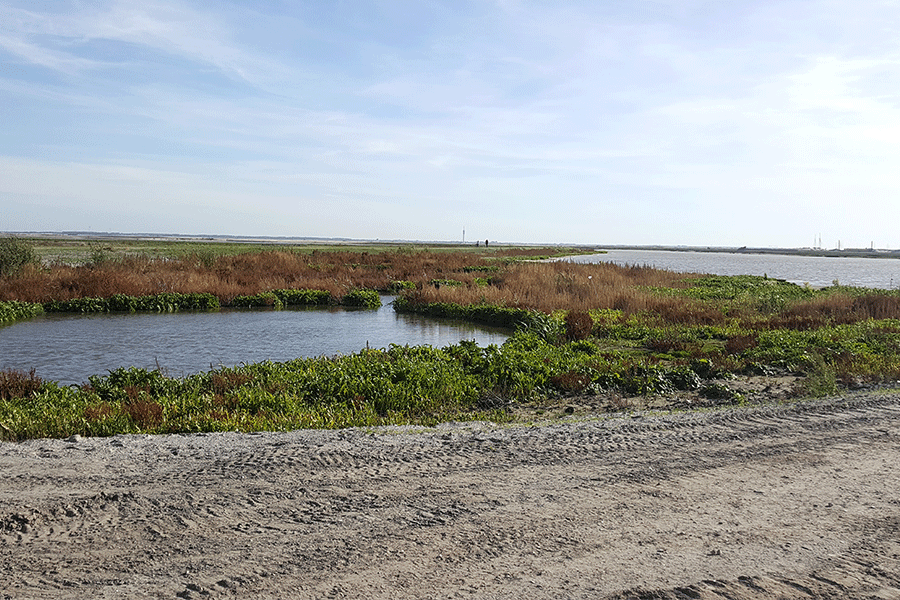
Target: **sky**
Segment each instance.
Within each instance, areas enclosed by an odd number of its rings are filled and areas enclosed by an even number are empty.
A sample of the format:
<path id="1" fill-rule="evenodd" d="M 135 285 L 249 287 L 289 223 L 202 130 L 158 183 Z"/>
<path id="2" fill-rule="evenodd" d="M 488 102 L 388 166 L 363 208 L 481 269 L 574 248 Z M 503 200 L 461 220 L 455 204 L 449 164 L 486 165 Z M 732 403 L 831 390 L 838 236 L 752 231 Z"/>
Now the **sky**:
<path id="1" fill-rule="evenodd" d="M 900 0 L 534 0 L 378 0 L 134 1 L 0 0 L 0 232 L 71 231 L 544 243 L 782 247 L 900 247 Z"/>

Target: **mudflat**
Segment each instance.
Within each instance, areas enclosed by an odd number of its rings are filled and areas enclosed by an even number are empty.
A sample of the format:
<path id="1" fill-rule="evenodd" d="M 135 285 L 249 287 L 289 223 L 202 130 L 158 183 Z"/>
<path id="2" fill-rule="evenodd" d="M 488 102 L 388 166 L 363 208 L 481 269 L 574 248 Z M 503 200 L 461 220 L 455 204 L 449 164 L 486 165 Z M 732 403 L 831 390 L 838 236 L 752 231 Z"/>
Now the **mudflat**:
<path id="1" fill-rule="evenodd" d="M 638 413 L 503 427 L 482 423 L 450 424 L 435 428 L 81 438 L 0 444 L 0 598 L 651 598 L 900 598 L 900 391 L 881 390 L 815 401 L 673 413 Z"/>

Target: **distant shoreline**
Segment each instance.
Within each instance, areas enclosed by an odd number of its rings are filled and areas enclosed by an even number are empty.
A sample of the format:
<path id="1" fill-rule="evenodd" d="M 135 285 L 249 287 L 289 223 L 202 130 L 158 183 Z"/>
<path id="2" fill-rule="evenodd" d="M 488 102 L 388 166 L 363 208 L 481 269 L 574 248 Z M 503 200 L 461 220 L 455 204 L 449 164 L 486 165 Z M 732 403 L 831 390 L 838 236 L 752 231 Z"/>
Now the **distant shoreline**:
<path id="1" fill-rule="evenodd" d="M 672 246 L 650 245 L 608 245 L 601 248 L 607 250 L 633 250 L 656 251 L 691 252 L 727 253 L 736 254 L 763 254 L 801 256 L 828 257 L 894 258 L 900 258 L 900 250 L 869 248 L 826 249 L 808 248 L 727 247 L 707 246 Z"/>
<path id="2" fill-rule="evenodd" d="M 3 235 L 12 235 L 22 237 L 51 239 L 96 240 L 118 240 L 229 243 L 287 244 L 295 243 L 332 245 L 399 244 L 462 247 L 483 243 L 479 241 L 373 239 L 360 239 L 340 237 L 243 236 L 239 235 L 199 234 L 124 233 L 105 232 L 66 231 L 62 232 L 3 232 Z M 900 249 L 857 248 L 831 249 L 804 247 L 796 248 L 711 246 L 659 245 L 583 244 L 512 242 L 490 240 L 490 243 L 499 246 L 537 246 L 583 248 L 586 253 L 608 250 L 627 250 L 753 254 L 826 257 L 900 258 Z"/>

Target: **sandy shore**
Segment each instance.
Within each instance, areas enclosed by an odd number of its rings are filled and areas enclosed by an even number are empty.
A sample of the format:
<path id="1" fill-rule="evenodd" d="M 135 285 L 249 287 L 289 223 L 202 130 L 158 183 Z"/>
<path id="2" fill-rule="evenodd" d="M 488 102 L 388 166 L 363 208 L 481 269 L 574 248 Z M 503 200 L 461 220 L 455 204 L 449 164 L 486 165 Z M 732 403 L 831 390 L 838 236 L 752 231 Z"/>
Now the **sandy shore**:
<path id="1" fill-rule="evenodd" d="M 537 426 L 497 427 L 485 424 L 451 424 L 436 429 L 114 437 L 103 439 L 40 440 L 0 446 L 0 598 L 709 598 L 900 598 L 900 392 L 867 392 L 822 401 L 754 408 L 580 419 Z"/>

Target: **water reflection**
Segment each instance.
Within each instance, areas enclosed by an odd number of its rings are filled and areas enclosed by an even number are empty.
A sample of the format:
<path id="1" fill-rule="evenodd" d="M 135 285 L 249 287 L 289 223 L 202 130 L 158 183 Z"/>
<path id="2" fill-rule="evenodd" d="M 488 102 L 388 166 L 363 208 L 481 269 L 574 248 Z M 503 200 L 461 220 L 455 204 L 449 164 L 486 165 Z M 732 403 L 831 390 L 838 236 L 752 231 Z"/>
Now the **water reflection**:
<path id="1" fill-rule="evenodd" d="M 205 313 L 74 315 L 49 314 L 0 328 L 0 369 L 35 370 L 41 378 L 67 384 L 85 382 L 89 375 L 102 374 L 119 367 L 161 368 L 171 376 L 182 376 L 217 367 L 267 361 L 285 361 L 303 357 L 354 353 L 366 348 L 388 348 L 391 344 L 444 346 L 464 340 L 473 340 L 480 345 L 501 344 L 507 339 L 507 332 L 463 323 L 395 313 L 388 296 L 379 310 L 301 309 L 276 311 L 256 310 L 227 310 Z"/>

